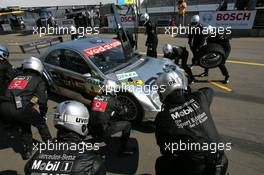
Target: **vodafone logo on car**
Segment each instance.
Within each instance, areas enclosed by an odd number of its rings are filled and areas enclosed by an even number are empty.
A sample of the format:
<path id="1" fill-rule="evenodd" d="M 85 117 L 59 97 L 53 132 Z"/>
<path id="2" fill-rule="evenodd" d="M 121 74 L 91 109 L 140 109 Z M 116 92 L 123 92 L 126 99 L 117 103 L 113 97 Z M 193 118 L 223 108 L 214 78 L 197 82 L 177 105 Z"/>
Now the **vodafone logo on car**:
<path id="1" fill-rule="evenodd" d="M 121 42 L 116 40 L 112 40 L 114 41 L 104 44 L 102 44 L 102 45 L 91 48 L 84 50 L 85 55 L 88 56 L 92 56 L 106 51 L 119 46 L 121 45 Z"/>
<path id="2" fill-rule="evenodd" d="M 226 13 L 218 13 L 216 16 L 216 20 L 219 21 L 249 21 L 251 16 L 251 12 L 243 12 L 235 13 L 237 12 L 232 13 L 228 13 L 228 12 Z"/>

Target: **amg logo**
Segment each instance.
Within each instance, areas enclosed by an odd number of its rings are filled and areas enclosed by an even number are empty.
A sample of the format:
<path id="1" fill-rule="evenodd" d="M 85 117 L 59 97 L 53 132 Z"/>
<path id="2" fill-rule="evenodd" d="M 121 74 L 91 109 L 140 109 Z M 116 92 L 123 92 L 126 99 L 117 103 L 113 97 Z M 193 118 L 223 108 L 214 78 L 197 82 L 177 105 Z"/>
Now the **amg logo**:
<path id="1" fill-rule="evenodd" d="M 177 119 L 186 115 L 187 115 L 191 113 L 195 111 L 189 106 L 186 108 L 188 109 L 184 109 L 179 112 L 177 110 L 175 113 L 171 113 L 171 116 L 173 120 Z"/>
<path id="2" fill-rule="evenodd" d="M 79 123 L 88 123 L 88 119 L 86 118 L 76 118 L 76 122 Z"/>
<path id="3" fill-rule="evenodd" d="M 33 162 L 32 169 L 32 170 L 36 170 L 47 171 L 57 171 L 59 166 L 61 162 L 55 161 L 55 163 L 51 163 L 51 161 L 49 161 L 46 163 L 47 162 L 42 162 L 42 160 L 36 160 Z"/>

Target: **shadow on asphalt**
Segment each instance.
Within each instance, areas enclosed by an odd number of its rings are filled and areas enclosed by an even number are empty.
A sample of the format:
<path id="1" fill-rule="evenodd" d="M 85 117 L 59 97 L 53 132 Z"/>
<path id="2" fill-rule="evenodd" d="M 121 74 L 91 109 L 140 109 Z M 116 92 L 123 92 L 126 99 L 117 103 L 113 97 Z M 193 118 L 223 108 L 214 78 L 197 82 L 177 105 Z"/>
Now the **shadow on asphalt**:
<path id="1" fill-rule="evenodd" d="M 143 121 L 143 122 L 137 125 L 133 126 L 133 127 L 132 129 L 140 132 L 147 133 L 154 133 L 155 131 L 155 125 L 154 121 Z"/>
<path id="2" fill-rule="evenodd" d="M 18 175 L 17 172 L 17 171 L 10 170 L 6 170 L 4 171 L 0 171 L 0 175 Z"/>
<path id="3" fill-rule="evenodd" d="M 107 146 L 100 147 L 99 151 L 97 152 L 103 157 L 105 157 L 105 164 L 107 172 L 117 174 L 135 174 L 137 170 L 138 166 L 139 158 L 139 146 L 137 140 L 134 138 L 130 138 L 127 145 L 127 149 L 130 150 L 134 150 L 135 154 L 128 156 L 121 157 L 117 155 L 120 147 L 120 138 L 118 137 L 112 137 L 111 141 L 110 142 Z M 86 141 L 89 142 L 93 143 L 97 142 L 102 142 L 102 140 L 98 139 L 90 139 Z"/>
<path id="4" fill-rule="evenodd" d="M 228 98 L 237 100 L 242 101 L 246 101 L 260 104 L 264 104 L 264 98 L 250 95 L 247 95 L 235 93 L 230 93 L 227 95 L 226 93 L 216 92 L 215 91 L 215 96 L 217 97 L 224 98 Z"/>
<path id="5" fill-rule="evenodd" d="M 1 140 L 0 145 L 0 150 L 11 148 L 12 148 L 14 152 L 19 153 L 21 156 L 22 157 L 24 153 L 23 150 L 23 146 L 21 140 L 21 134 L 18 127 L 12 127 L 9 125 L 3 124 L 1 121 L 0 124 L 0 136 Z"/>
<path id="6" fill-rule="evenodd" d="M 227 143 L 229 143 L 228 142 L 232 144 L 232 149 L 235 149 L 252 154 L 258 154 L 264 155 L 264 144 L 255 142 L 253 141 L 239 138 L 225 135 L 220 135 L 222 140 Z"/>

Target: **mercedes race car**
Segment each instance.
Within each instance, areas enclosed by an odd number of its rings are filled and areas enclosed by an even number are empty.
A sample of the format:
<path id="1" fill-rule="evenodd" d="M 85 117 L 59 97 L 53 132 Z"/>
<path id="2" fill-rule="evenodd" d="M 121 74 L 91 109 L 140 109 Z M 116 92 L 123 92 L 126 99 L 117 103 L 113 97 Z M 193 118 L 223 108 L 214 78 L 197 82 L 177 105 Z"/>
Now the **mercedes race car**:
<path id="1" fill-rule="evenodd" d="M 127 113 L 124 119 L 135 122 L 140 122 L 144 117 L 151 118 L 157 116 L 154 114 L 161 110 L 161 103 L 157 92 L 157 88 L 153 88 L 155 85 L 155 80 L 159 74 L 170 69 L 172 69 L 178 73 L 182 73 L 181 71 L 174 63 L 167 59 L 159 59 L 150 57 L 146 57 L 133 52 L 130 56 L 126 55 L 120 41 L 116 39 L 97 37 L 96 37 L 63 42 L 50 47 L 41 57 L 45 67 L 44 75 L 50 87 L 50 91 L 65 96 L 89 103 L 89 100 L 100 93 L 101 88 L 104 84 L 105 80 L 111 80 L 116 82 L 122 89 L 117 96 L 123 106 L 127 108 Z M 124 92 L 124 87 L 127 88 Z"/>

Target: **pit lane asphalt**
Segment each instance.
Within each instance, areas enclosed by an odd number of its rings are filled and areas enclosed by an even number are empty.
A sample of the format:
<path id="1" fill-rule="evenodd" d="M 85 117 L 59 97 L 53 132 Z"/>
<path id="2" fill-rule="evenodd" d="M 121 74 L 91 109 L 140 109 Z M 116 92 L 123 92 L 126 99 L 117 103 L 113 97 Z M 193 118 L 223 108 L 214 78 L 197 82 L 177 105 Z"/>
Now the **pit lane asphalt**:
<path id="1" fill-rule="evenodd" d="M 231 83 L 227 85 L 223 85 L 216 81 L 224 79 L 218 69 L 210 70 L 210 74 L 208 78 L 197 78 L 204 81 L 191 86 L 195 89 L 207 86 L 212 87 L 215 91 L 215 97 L 211 109 L 214 120 L 221 136 L 224 142 L 232 142 L 232 150 L 227 152 L 229 160 L 229 168 L 231 175 L 259 175 L 264 173 L 264 116 L 262 111 L 264 102 L 264 58 L 263 53 L 264 38 L 235 38 L 231 40 L 232 50 L 227 66 L 231 76 Z M 150 122 L 146 122 L 133 130 L 131 137 L 130 145 L 139 149 L 139 153 L 132 157 L 128 158 L 118 158 L 114 156 L 107 158 L 106 162 L 109 174 L 154 174 L 154 167 L 156 158 L 160 155 L 156 145 L 153 127 Z M 23 174 L 23 168 L 26 161 L 22 160 L 20 154 L 16 153 L 18 145 L 15 139 L 7 139 L 2 126 L 0 140 L 0 174 L 8 173 L 19 174 Z M 39 39 L 39 37 L 25 34 L 10 34 L 8 35 L 0 35 L 0 40 L 1 44 L 7 44 L 11 52 L 10 60 L 16 67 L 21 63 L 22 59 L 30 55 L 38 55 L 35 51 L 28 54 L 22 54 L 17 45 L 21 43 L 27 43 Z M 52 125 L 52 113 L 57 103 L 66 99 L 53 94 L 48 103 L 49 108 L 48 117 L 48 125 L 54 137 L 56 132 Z M 163 44 L 168 43 L 187 46 L 187 38 L 173 38 L 169 36 L 159 35 L 159 43 L 158 52 L 161 53 Z M 139 51 L 145 53 L 146 49 L 144 45 L 146 39 L 146 35 L 140 35 L 139 40 Z M 193 70 L 195 74 L 202 73 L 202 68 L 195 67 Z M 40 140 L 38 132 L 33 128 L 34 138 Z M 116 150 L 116 146 L 112 146 L 114 151 L 106 153 L 113 155 Z M 208 79 L 216 82 L 219 86 L 207 82 Z M 228 91 L 222 87 L 226 87 L 233 91 Z M 11 147 L 8 142 L 14 143 Z"/>

